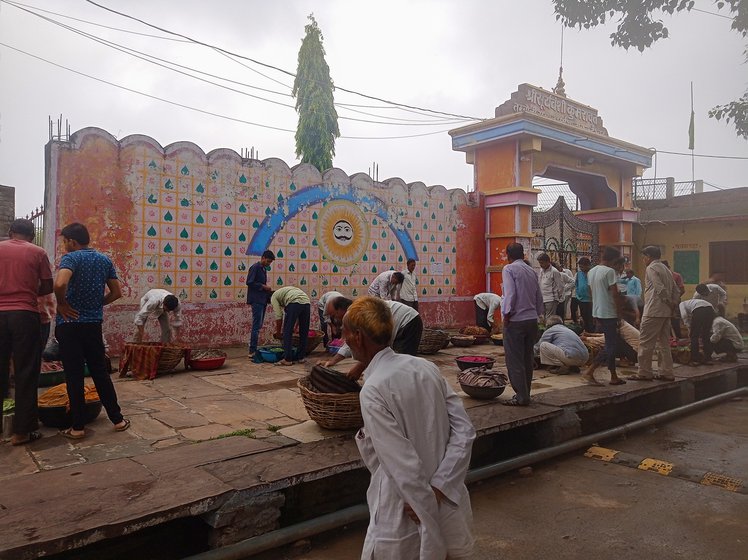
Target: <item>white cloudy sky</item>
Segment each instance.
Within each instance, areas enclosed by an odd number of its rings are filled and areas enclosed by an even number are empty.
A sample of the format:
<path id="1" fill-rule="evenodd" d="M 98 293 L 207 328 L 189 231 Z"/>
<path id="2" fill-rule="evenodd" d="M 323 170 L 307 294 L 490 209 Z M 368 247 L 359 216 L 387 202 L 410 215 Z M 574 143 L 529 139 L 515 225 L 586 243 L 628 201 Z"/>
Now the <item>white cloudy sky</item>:
<path id="1" fill-rule="evenodd" d="M 488 117 L 523 81 L 549 89 L 555 84 L 559 62 L 560 25 L 555 20 L 551 0 L 387 0 L 369 1 L 347 0 L 218 0 L 210 3 L 194 0 L 99 0 L 103 4 L 165 28 L 293 72 L 307 15 L 313 11 L 323 31 L 327 58 L 335 85 L 401 103 L 475 117 Z M 44 200 L 44 146 L 48 140 L 48 116 L 64 115 L 73 131 L 89 126 L 101 127 L 120 138 L 133 133 L 151 135 L 163 145 L 182 140 L 194 141 L 207 152 L 215 148 L 257 148 L 260 158 L 277 157 L 295 164 L 293 134 L 205 115 L 97 82 L 14 51 L 12 47 L 100 79 L 189 106 L 256 123 L 292 130 L 296 127 L 296 111 L 201 82 L 129 56 L 19 10 L 8 1 L 0 0 L 0 44 L 0 88 L 0 184 L 16 186 L 16 214 L 23 215 Z M 587 31 L 565 30 L 564 73 L 569 97 L 597 108 L 611 136 L 660 151 L 687 152 L 690 105 L 689 83 L 694 82 L 696 121 L 696 153 L 748 157 L 748 142 L 737 137 L 732 127 L 708 118 L 708 108 L 738 98 L 748 85 L 748 69 L 742 54 L 745 47 L 727 19 L 704 13 L 663 16 L 672 37 L 641 53 L 610 46 L 610 26 Z M 461 153 L 453 152 L 447 130 L 458 125 L 390 108 L 357 108 L 379 116 L 362 115 L 339 106 L 339 116 L 384 121 L 389 117 L 430 121 L 427 126 L 398 126 L 340 120 L 341 135 L 376 139 L 340 138 L 334 164 L 348 173 L 367 172 L 374 160 L 379 164 L 379 180 L 397 176 L 407 181 L 466 188 L 472 181 L 472 170 Z M 23 4 L 64 15 L 42 14 L 91 34 L 161 58 L 242 83 L 289 94 L 292 77 L 246 62 L 249 69 L 206 47 L 98 27 L 72 18 L 147 34 L 166 35 L 96 7 L 82 0 L 20 0 Z M 719 187 L 748 186 L 748 160 L 697 158 L 695 176 Z M 656 175 L 691 180 L 691 158 L 659 154 Z M 381 107 L 382 103 L 338 91 L 336 102 Z M 235 89 L 291 105 L 292 98 L 233 85 Z M 698 0 L 697 8 L 717 12 L 711 0 Z M 441 131 L 434 135 L 405 139 L 381 139 Z"/>

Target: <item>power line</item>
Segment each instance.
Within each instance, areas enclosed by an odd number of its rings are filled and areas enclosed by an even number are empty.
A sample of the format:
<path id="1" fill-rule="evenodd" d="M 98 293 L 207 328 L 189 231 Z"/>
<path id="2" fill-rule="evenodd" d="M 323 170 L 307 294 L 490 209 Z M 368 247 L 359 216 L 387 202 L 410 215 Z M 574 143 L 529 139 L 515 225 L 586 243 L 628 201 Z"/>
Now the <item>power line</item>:
<path id="1" fill-rule="evenodd" d="M 218 46 L 203 42 L 183 34 L 166 29 L 147 22 L 143 20 L 100 4 L 91 0 L 84 0 L 87 2 L 99 8 L 109 12 L 138 22 L 142 24 L 162 32 L 179 37 L 212 49 L 217 49 L 231 55 L 277 71 L 292 77 L 296 78 L 296 74 L 289 71 L 255 59 L 229 51 Z M 335 85 L 335 89 L 370 99 L 393 105 L 444 115 L 461 119 L 482 121 L 487 119 L 480 117 L 475 117 L 440 111 L 396 102 L 362 93 Z"/>
<path id="2" fill-rule="evenodd" d="M 30 53 L 2 42 L 0 42 L 0 46 L 5 47 L 17 52 L 59 68 L 73 73 L 126 91 L 196 112 L 239 123 L 285 132 L 295 133 L 295 130 L 282 128 L 249 121 L 214 112 L 173 101 L 118 84 L 81 72 Z M 379 140 L 402 139 L 419 137 L 440 134 L 448 131 L 448 129 L 433 132 L 409 135 L 381 137 L 342 136 L 338 137 L 344 139 L 369 140 Z"/>
<path id="3" fill-rule="evenodd" d="M 294 97 L 289 93 L 279 92 L 230 79 L 171 61 L 134 49 L 89 33 L 24 8 L 20 4 L 6 0 L 0 0 L 21 10 L 50 23 L 133 57 L 166 69 L 215 86 L 269 103 L 291 108 L 295 108 L 294 106 L 247 93 L 176 69 L 164 64 L 167 64 L 231 83 L 273 94 L 289 97 Z M 404 122 L 387 122 L 339 116 L 340 119 L 373 124 L 408 126 L 430 126 L 460 123 L 464 120 L 449 120 L 442 118 L 430 121 L 415 119 L 408 119 L 378 115 L 346 107 L 342 107 L 346 110 L 370 116 Z M 228 55 L 220 51 L 215 51 L 249 69 L 253 69 Z M 157 61 L 165 63 L 160 65 Z"/>
<path id="4" fill-rule="evenodd" d="M 737 18 L 731 16 L 727 16 L 723 14 L 718 13 L 696 8 L 691 8 L 691 11 L 694 11 L 727 19 L 732 20 L 736 19 Z"/>
<path id="5" fill-rule="evenodd" d="M 657 153 L 669 154 L 672 155 L 689 156 L 704 158 L 724 159 L 741 160 L 748 160 L 748 157 L 740 156 L 717 155 L 699 154 L 695 154 L 680 152 L 669 151 L 661 150 L 657 150 Z"/>

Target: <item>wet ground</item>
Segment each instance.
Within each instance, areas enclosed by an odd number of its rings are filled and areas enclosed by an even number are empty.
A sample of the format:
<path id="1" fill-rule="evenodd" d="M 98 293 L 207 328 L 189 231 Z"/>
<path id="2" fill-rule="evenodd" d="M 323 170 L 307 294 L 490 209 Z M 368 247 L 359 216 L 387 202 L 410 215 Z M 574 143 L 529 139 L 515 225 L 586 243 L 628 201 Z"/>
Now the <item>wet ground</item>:
<path id="1" fill-rule="evenodd" d="M 642 431 L 629 438 L 605 442 L 603 448 L 619 451 L 638 460 L 653 459 L 660 464 L 672 464 L 672 470 L 667 475 L 589 457 L 582 451 L 538 465 L 523 476 L 516 472 L 471 486 L 475 527 L 476 547 L 473 560 L 492 560 L 499 558 L 517 560 L 593 558 L 603 560 L 644 558 L 729 560 L 748 558 L 748 494 L 735 492 L 730 480 L 748 484 L 748 397 L 731 401 L 664 425 Z M 299 543 L 295 546 L 255 556 L 259 560 L 332 560 L 358 558 L 365 533 L 365 523 Z"/>

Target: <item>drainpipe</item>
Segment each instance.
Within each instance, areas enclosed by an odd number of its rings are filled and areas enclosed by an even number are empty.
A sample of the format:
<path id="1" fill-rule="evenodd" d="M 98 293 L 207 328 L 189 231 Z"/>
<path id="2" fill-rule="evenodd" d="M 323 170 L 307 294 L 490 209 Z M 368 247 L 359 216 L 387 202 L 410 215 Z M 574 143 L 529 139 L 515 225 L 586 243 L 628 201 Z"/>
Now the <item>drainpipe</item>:
<path id="1" fill-rule="evenodd" d="M 471 470 L 467 474 L 466 483 L 472 483 L 540 462 L 598 443 L 603 440 L 622 436 L 634 431 L 671 420 L 683 415 L 690 414 L 731 399 L 748 395 L 748 387 L 744 387 L 708 398 L 674 409 L 628 423 L 621 426 L 565 442 L 561 444 Z M 183 560 L 243 560 L 254 555 L 283 546 L 314 535 L 367 519 L 369 515 L 367 504 L 360 504 L 255 537 L 230 545 L 188 557 Z"/>

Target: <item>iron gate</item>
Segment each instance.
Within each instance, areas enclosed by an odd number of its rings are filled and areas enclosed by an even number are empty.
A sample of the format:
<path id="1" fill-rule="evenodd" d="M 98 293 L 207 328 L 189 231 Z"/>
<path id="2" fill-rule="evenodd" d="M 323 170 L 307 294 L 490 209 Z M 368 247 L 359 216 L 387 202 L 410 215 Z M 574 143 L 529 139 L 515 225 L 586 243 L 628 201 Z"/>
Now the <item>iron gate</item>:
<path id="1" fill-rule="evenodd" d="M 538 253 L 545 252 L 550 256 L 552 262 L 560 263 L 563 267 L 576 270 L 577 260 L 584 256 L 590 258 L 593 264 L 597 264 L 599 253 L 597 224 L 585 220 L 578 217 L 567 207 L 564 197 L 560 196 L 552 207 L 545 212 L 532 212 L 532 230 L 535 235 L 532 240 L 533 266 L 535 257 Z"/>

